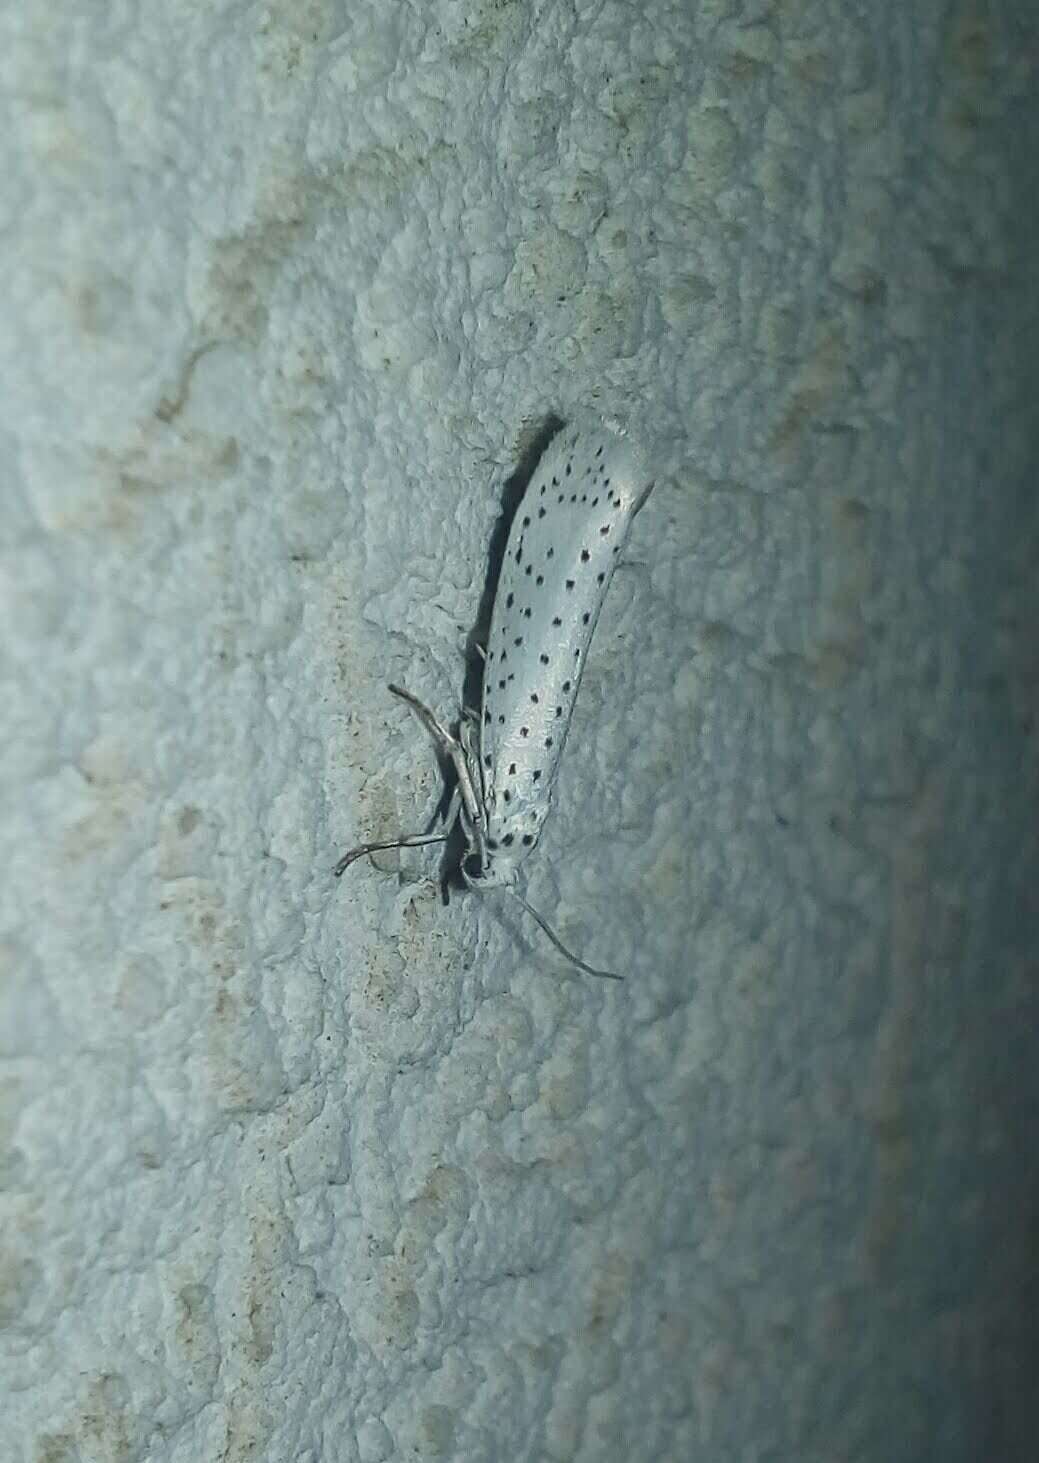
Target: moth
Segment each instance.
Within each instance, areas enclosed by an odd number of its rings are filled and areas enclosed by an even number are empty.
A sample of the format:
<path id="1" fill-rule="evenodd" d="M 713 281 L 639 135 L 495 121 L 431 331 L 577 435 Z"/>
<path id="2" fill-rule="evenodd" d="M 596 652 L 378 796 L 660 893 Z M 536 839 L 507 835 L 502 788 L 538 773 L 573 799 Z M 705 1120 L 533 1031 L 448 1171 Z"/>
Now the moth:
<path id="1" fill-rule="evenodd" d="M 563 956 L 586 974 L 618 981 L 622 976 L 590 966 L 571 951 L 515 887 L 521 868 L 537 844 L 548 813 L 592 636 L 615 568 L 633 521 L 654 487 L 642 451 L 624 432 L 595 419 L 564 426 L 549 443 L 530 479 L 510 528 L 495 594 L 488 639 L 484 648 L 481 710 L 463 709 L 456 735 L 409 691 L 392 683 L 388 689 L 410 707 L 429 734 L 440 757 L 453 769 L 456 782 L 439 831 L 362 844 L 346 853 L 333 870 L 337 878 L 356 860 L 375 851 L 444 843 L 458 821 L 466 844 L 460 871 L 466 887 L 475 890 L 503 889 L 519 903 Z"/>

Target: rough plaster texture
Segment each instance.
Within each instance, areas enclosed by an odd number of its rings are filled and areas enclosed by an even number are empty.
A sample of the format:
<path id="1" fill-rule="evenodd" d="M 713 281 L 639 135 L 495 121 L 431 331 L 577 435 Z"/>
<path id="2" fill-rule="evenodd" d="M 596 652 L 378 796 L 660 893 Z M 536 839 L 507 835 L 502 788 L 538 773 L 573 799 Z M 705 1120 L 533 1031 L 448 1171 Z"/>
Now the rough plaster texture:
<path id="1" fill-rule="evenodd" d="M 1028 1350 L 1035 1304 L 1035 863 L 1035 527 L 1026 520 L 1037 338 L 1034 270 L 1037 22 L 1009 3 L 671 3 L 142 0 L 94 7 L 57 0 L 0 14 L 3 703 L 0 859 L 0 1457 L 12 1463 L 385 1460 L 956 1460 L 1029 1457 Z M 592 404 L 639 425 L 659 472 L 596 640 L 553 819 L 531 872 L 530 895 L 586 955 L 629 970 L 623 988 L 577 978 L 489 899 L 438 904 L 434 861 L 417 854 L 329 877 L 338 852 L 426 817 L 439 787 L 422 733 L 384 691 L 393 676 L 453 714 L 506 479 L 542 422 Z"/>

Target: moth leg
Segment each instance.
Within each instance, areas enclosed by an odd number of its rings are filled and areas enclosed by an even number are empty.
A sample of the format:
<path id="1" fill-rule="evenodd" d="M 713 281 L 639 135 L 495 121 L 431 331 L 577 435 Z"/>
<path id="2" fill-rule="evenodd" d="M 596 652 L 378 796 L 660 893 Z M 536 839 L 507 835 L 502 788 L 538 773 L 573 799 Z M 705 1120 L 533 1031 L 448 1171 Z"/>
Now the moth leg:
<path id="1" fill-rule="evenodd" d="M 444 824 L 449 831 L 459 817 L 462 802 L 461 789 L 456 785 L 451 794 L 444 817 Z"/>
<path id="2" fill-rule="evenodd" d="M 485 819 L 482 778 L 478 769 L 475 778 L 473 772 L 474 758 L 472 752 L 472 727 L 463 721 L 461 742 L 444 727 L 431 710 L 404 688 L 391 683 L 389 690 L 410 707 L 422 723 L 433 741 L 440 756 L 450 763 L 456 777 L 456 788 L 445 820 L 450 828 L 456 818 L 461 817 L 468 841 L 473 842 L 472 828 L 477 830 L 476 839 L 481 840 Z"/>
<path id="3" fill-rule="evenodd" d="M 456 785 L 451 794 L 443 819 L 447 832 L 434 833 L 428 828 L 423 834 L 409 835 L 397 839 L 364 843 L 347 852 L 333 868 L 334 877 L 340 877 L 350 865 L 358 859 L 375 852 L 410 847 L 426 846 L 447 841 L 452 827 L 459 815 L 462 794 Z M 441 724 L 432 711 L 405 689 L 391 683 L 389 690 L 412 708 L 433 740 L 439 753 L 457 768 L 462 755 L 459 743 Z M 437 821 L 438 814 L 434 813 L 433 824 Z"/>
<path id="4" fill-rule="evenodd" d="M 420 846 L 446 842 L 448 834 L 433 834 L 411 835 L 398 839 L 365 843 L 349 851 L 338 861 L 333 870 L 334 877 L 339 878 L 351 864 L 360 858 L 378 851 Z"/>
<path id="5" fill-rule="evenodd" d="M 433 712 L 407 690 L 390 682 L 388 689 L 396 696 L 407 704 L 420 720 L 442 756 L 453 762 L 459 745 L 456 739 L 439 721 Z"/>
<path id="6" fill-rule="evenodd" d="M 460 727 L 460 743 L 466 761 L 469 779 L 474 787 L 478 782 L 482 788 L 484 780 L 483 775 L 483 766 L 479 756 L 479 745 L 477 728 L 479 721 L 479 715 L 465 708 L 463 712 L 464 721 Z"/>
<path id="7" fill-rule="evenodd" d="M 461 758 L 464 769 L 459 768 L 459 787 L 462 797 L 462 817 L 463 827 L 471 851 L 477 852 L 482 862 L 484 857 L 484 834 L 486 823 L 486 779 L 484 766 L 479 751 L 478 717 L 474 716 L 463 720 L 460 728 Z"/>
<path id="8" fill-rule="evenodd" d="M 439 755 L 453 768 L 463 804 L 472 818 L 479 818 L 477 802 L 469 761 L 462 743 L 445 728 L 430 709 L 404 688 L 391 683 L 389 687 L 390 691 L 409 706 L 421 722 L 433 741 Z M 459 812 L 453 797 L 451 807 L 444 821 L 450 826 Z"/>

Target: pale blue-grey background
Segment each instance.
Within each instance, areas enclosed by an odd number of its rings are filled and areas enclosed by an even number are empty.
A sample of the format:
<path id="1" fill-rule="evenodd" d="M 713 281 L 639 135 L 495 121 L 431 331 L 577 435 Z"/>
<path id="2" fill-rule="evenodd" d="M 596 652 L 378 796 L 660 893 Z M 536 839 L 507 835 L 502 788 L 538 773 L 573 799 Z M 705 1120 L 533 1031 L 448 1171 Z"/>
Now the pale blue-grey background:
<path id="1" fill-rule="evenodd" d="M 371 1463 L 385 1459 L 904 1463 L 1033 1457 L 1036 1284 L 1036 521 L 1038 21 L 1008 2 L 871 3 L 302 0 L 55 2 L 0 11 L 0 656 L 0 1456 L 15 1463 Z M 554 815 L 531 870 L 529 896 L 588 958 L 629 972 L 623 988 L 573 977 L 530 930 L 488 899 L 438 903 L 434 860 L 417 853 L 329 876 L 342 849 L 422 822 L 440 787 L 422 732 L 384 690 L 396 678 L 452 716 L 507 478 L 544 422 L 577 406 L 617 416 L 643 439 L 658 474 L 593 647 Z"/>

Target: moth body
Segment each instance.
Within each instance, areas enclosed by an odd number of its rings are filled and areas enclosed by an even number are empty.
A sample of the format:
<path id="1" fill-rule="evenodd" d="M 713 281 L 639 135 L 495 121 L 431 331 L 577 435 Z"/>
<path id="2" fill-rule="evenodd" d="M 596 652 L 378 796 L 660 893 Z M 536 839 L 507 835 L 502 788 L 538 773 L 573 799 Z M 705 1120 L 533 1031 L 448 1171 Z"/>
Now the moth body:
<path id="1" fill-rule="evenodd" d="M 626 437 L 594 419 L 562 428 L 548 445 L 529 482 L 510 529 L 496 590 L 484 663 L 482 700 L 479 714 L 465 713 L 456 736 L 422 703 L 398 685 L 390 687 L 420 718 L 441 754 L 454 768 L 456 784 L 445 818 L 445 830 L 352 849 L 335 868 L 338 876 L 357 858 L 378 849 L 444 842 L 457 820 L 467 845 L 460 869 L 467 887 L 479 890 L 504 888 L 524 907 L 558 950 L 579 968 L 594 975 L 621 978 L 579 961 L 514 887 L 521 866 L 538 843 L 550 805 L 589 648 L 609 584 L 636 515 L 653 485 L 640 450 Z"/>
<path id="2" fill-rule="evenodd" d="M 494 602 L 485 659 L 479 751 L 485 834 L 479 884 L 509 883 L 538 842 L 550 805 L 590 644 L 609 584 L 634 518 L 652 487 L 639 451 L 630 441 L 605 427 L 565 426 L 549 444 L 529 483 L 510 530 Z"/>

